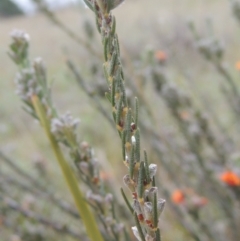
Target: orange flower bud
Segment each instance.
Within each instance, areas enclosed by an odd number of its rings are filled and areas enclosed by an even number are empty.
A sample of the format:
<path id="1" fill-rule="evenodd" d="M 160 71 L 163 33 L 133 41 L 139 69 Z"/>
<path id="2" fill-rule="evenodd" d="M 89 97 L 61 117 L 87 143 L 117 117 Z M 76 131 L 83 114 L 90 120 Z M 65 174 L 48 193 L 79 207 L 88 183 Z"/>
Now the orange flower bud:
<path id="1" fill-rule="evenodd" d="M 185 197 L 184 193 L 180 190 L 176 190 L 172 193 L 171 198 L 171 199 L 174 203 L 179 204 L 184 202 L 185 198 Z"/>
<path id="2" fill-rule="evenodd" d="M 235 174 L 234 172 L 230 171 L 226 171 L 224 172 L 220 175 L 220 179 L 225 183 L 230 186 L 240 186 L 240 177 Z"/>

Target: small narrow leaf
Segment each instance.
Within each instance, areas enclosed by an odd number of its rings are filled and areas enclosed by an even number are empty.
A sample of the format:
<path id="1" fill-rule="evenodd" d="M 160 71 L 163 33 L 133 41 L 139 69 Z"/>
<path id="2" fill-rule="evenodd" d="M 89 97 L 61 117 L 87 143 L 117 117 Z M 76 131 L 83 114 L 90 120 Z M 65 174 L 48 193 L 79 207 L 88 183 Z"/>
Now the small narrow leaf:
<path id="1" fill-rule="evenodd" d="M 148 184 L 152 181 L 151 180 L 149 169 L 148 159 L 146 150 L 144 150 L 144 158 L 145 170 L 146 180 Z"/>
<path id="2" fill-rule="evenodd" d="M 157 200 L 157 193 L 154 193 L 153 204 L 153 220 L 154 224 L 153 222 L 154 228 L 157 228 L 158 224 L 158 215 Z"/>
<path id="3" fill-rule="evenodd" d="M 134 211 L 126 196 L 122 188 L 120 189 L 121 191 L 121 193 L 125 202 L 131 213 L 134 213 Z"/>
<path id="4" fill-rule="evenodd" d="M 131 134 L 132 136 L 131 131 L 131 126 L 132 114 L 131 109 L 128 109 L 128 111 L 126 117 L 125 123 L 126 137 L 126 142 L 132 143 L 131 142 Z"/>
<path id="5" fill-rule="evenodd" d="M 112 56 L 109 67 L 109 71 L 108 72 L 110 76 L 113 76 L 115 68 L 117 64 L 117 59 L 118 55 L 115 50 L 112 55 Z"/>
<path id="6" fill-rule="evenodd" d="M 134 116 L 135 128 L 138 129 L 138 116 L 139 108 L 138 99 L 139 98 L 135 97 L 135 115 Z"/>
<path id="7" fill-rule="evenodd" d="M 144 187 L 144 176 L 145 178 L 144 171 L 144 163 L 142 162 L 140 162 L 139 174 L 138 179 L 138 184 L 137 188 L 138 194 L 138 199 L 141 200 L 143 199 Z"/>
<path id="8" fill-rule="evenodd" d="M 137 131 L 135 133 L 135 138 L 136 142 L 135 147 L 135 157 L 137 162 L 140 162 L 140 156 L 141 158 L 140 153 L 140 136 L 139 129 L 137 129 Z"/>
<path id="9" fill-rule="evenodd" d="M 134 154 L 135 149 L 134 144 L 131 149 L 130 157 L 129 166 L 129 174 L 131 178 L 131 180 L 132 178 L 133 180 L 134 170 L 135 165 Z"/>

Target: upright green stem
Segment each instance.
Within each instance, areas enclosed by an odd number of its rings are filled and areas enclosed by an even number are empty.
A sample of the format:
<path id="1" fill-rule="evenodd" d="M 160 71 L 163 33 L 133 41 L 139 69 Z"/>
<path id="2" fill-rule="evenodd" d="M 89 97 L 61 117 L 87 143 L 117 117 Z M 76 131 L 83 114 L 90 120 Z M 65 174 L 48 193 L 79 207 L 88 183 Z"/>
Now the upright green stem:
<path id="1" fill-rule="evenodd" d="M 71 193 L 73 197 L 79 213 L 82 219 L 86 229 L 89 238 L 93 241 L 104 241 L 100 232 L 97 226 L 95 219 L 86 202 L 78 186 L 78 183 L 70 167 L 65 159 L 57 142 L 52 134 L 50 130 L 50 123 L 46 116 L 45 111 L 39 99 L 36 95 L 32 95 L 32 102 L 34 106 L 35 110 L 42 125 L 50 142 L 58 163 L 61 168 L 63 174 Z"/>

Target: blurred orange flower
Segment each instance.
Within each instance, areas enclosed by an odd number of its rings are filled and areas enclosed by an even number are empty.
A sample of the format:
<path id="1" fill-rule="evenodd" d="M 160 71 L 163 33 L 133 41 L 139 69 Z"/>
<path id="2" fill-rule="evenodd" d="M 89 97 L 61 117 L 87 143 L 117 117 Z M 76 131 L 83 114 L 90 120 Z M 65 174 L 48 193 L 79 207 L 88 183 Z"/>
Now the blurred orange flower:
<path id="1" fill-rule="evenodd" d="M 220 178 L 222 181 L 230 186 L 240 186 L 240 177 L 237 176 L 234 172 L 230 171 L 227 171 L 223 172 L 220 176 Z"/>
<path id="2" fill-rule="evenodd" d="M 161 51 L 156 51 L 155 56 L 156 59 L 162 62 L 164 62 L 167 58 L 167 56 L 165 52 Z"/>
<path id="3" fill-rule="evenodd" d="M 179 204 L 184 202 L 185 196 L 183 192 L 180 190 L 178 189 L 174 191 L 171 196 L 171 199 L 174 203 Z"/>
<path id="4" fill-rule="evenodd" d="M 240 71 L 240 61 L 237 61 L 235 65 L 236 69 Z"/>

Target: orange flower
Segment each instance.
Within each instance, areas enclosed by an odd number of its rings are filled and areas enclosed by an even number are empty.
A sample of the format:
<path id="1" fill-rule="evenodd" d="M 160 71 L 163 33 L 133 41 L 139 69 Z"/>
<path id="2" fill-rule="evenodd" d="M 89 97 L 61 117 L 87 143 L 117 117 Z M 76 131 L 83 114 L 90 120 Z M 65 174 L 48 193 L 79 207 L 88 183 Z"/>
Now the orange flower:
<path id="1" fill-rule="evenodd" d="M 240 61 L 237 61 L 235 65 L 235 68 L 240 71 Z"/>
<path id="2" fill-rule="evenodd" d="M 180 190 L 178 189 L 174 191 L 171 196 L 171 199 L 174 203 L 179 204 L 184 202 L 185 196 L 183 192 Z"/>
<path id="3" fill-rule="evenodd" d="M 161 62 L 162 62 L 166 61 L 167 57 L 166 53 L 162 51 L 157 51 L 155 54 L 155 58 Z"/>
<path id="4" fill-rule="evenodd" d="M 230 186 L 240 186 L 240 177 L 237 176 L 234 172 L 230 171 L 226 171 L 220 175 L 220 178 L 222 181 Z"/>

